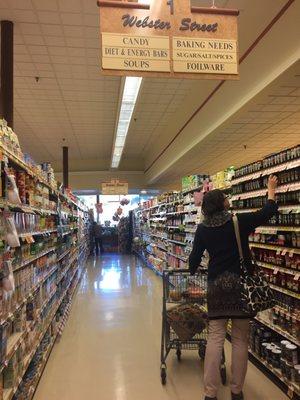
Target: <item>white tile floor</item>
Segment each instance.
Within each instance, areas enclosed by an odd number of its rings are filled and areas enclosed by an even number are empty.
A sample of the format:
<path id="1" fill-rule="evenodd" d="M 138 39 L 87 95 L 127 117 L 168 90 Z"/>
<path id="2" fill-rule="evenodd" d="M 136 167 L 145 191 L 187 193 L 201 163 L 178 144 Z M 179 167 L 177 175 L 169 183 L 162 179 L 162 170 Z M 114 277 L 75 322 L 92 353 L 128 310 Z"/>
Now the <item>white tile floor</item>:
<path id="1" fill-rule="evenodd" d="M 203 400 L 203 365 L 200 361 L 196 352 L 184 353 L 180 364 L 171 353 L 168 362 L 168 381 L 165 387 L 161 385 L 159 376 L 160 356 L 161 312 L 162 282 L 153 272 L 141 266 L 134 257 L 105 255 L 103 258 L 89 261 L 87 271 L 81 283 L 73 305 L 70 317 L 60 342 L 55 345 L 33 400 Z M 286 396 L 250 363 L 245 389 L 245 400 L 286 400 Z M 230 389 L 226 387 L 220 389 L 219 400 L 230 400 Z"/>

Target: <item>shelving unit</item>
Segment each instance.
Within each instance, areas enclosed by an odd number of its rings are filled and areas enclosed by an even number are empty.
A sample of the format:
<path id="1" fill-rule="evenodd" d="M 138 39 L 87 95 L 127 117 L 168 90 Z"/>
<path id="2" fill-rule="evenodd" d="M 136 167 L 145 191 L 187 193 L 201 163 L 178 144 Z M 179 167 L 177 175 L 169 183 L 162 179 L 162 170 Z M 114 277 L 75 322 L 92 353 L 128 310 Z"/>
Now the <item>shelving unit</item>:
<path id="1" fill-rule="evenodd" d="M 86 259 L 89 253 L 88 238 L 89 219 L 87 209 L 70 193 L 63 193 L 58 190 L 50 169 L 45 172 L 40 168 L 27 163 L 23 158 L 21 150 L 16 142 L 10 143 L 8 137 L 4 134 L 0 138 L 1 182 L 0 212 L 1 210 L 0 253 L 2 287 L 0 299 L 1 304 L 0 319 L 1 348 L 0 355 L 0 400 L 32 399 L 34 393 L 56 339 L 61 332 L 62 321 L 66 320 L 66 311 L 70 306 L 75 291 L 84 269 Z M 16 175 L 16 192 L 20 198 L 17 205 L 8 200 L 9 181 L 7 177 L 8 173 Z M 10 218 L 10 227 L 16 228 L 12 232 L 15 242 L 15 246 L 9 246 L 7 231 L 7 218 Z M 14 281 L 14 285 L 7 286 L 9 282 Z"/>
<path id="2" fill-rule="evenodd" d="M 192 246 L 196 225 L 200 222 L 201 214 L 201 209 L 195 206 L 194 197 L 195 192 L 207 191 L 210 187 L 210 182 L 207 176 L 200 178 L 202 183 L 191 188 L 178 192 L 167 193 L 153 200 L 154 204 L 146 203 L 134 212 L 134 220 L 135 222 L 134 235 L 140 238 L 139 243 L 136 247 L 135 251 L 145 260 L 147 260 L 147 265 L 161 273 L 163 269 L 170 268 L 187 268 L 188 257 Z"/>
<path id="3" fill-rule="evenodd" d="M 285 281 L 285 286 L 281 287 L 278 282 L 270 284 L 274 291 L 277 301 L 276 307 L 268 314 L 262 314 L 258 315 L 255 322 L 258 326 L 270 331 L 274 335 L 274 340 L 285 339 L 299 346 L 300 332 L 295 329 L 291 332 L 291 326 L 300 319 L 300 298 L 299 289 L 295 289 L 300 277 L 299 262 L 300 244 L 300 146 L 284 154 L 280 157 L 275 156 L 276 160 L 283 160 L 280 164 L 269 167 L 272 161 L 270 157 L 253 165 L 260 170 L 245 175 L 240 172 L 252 168 L 247 166 L 237 171 L 237 177 L 232 180 L 232 191 L 238 185 L 244 185 L 238 189 L 245 192 L 233 195 L 231 199 L 233 203 L 235 213 L 251 212 L 259 210 L 266 201 L 267 190 L 264 186 L 269 174 L 277 172 L 280 184 L 276 191 L 279 205 L 279 214 L 266 226 L 259 227 L 256 231 L 250 245 L 253 252 L 266 252 L 265 257 L 256 257 L 259 268 L 270 276 L 277 278 L 282 274 L 287 277 Z M 200 208 L 197 213 L 192 196 L 193 192 L 202 188 L 198 187 L 178 193 L 168 193 L 153 200 L 152 204 L 147 203 L 135 211 L 136 229 L 135 235 L 140 237 L 140 243 L 136 250 L 146 264 L 159 273 L 165 268 L 186 268 L 197 224 L 200 220 Z M 299 399 L 300 391 L 299 384 L 291 381 L 277 369 L 251 351 L 250 357 L 260 369 L 288 394 L 290 398 Z M 244 186 L 255 179 L 259 189 L 244 191 Z M 287 183 L 290 168 L 296 170 L 291 181 Z M 283 322 L 276 321 L 274 316 L 275 310 L 282 316 Z M 151 220 L 157 217 L 163 217 L 163 223 L 155 223 Z M 289 328 L 285 327 L 284 318 L 289 322 Z M 203 260 L 203 268 L 207 268 L 207 260 Z M 287 157 L 293 157 L 293 160 L 284 161 Z M 230 192 L 230 187 L 226 185 L 226 192 Z M 216 188 L 225 188 L 216 183 Z M 158 268 L 156 260 L 161 260 Z M 192 219 L 185 218 L 186 215 Z"/>
<path id="4" fill-rule="evenodd" d="M 256 204 L 260 207 L 267 201 L 265 183 L 269 174 L 277 174 L 279 181 L 279 185 L 276 191 L 276 195 L 279 206 L 279 214 L 271 220 L 267 226 L 257 228 L 250 243 L 251 250 L 258 266 L 266 275 L 269 279 L 278 304 L 271 310 L 258 314 L 253 325 L 254 332 L 259 332 L 260 328 L 271 332 L 274 343 L 285 339 L 298 346 L 299 354 L 300 336 L 299 327 L 300 309 L 300 298 L 298 282 L 300 278 L 299 262 L 300 246 L 300 146 L 291 149 L 274 155 L 245 167 L 241 167 L 236 173 L 236 177 L 232 181 L 233 194 L 249 188 L 248 184 L 261 187 L 259 190 L 251 190 L 239 194 L 235 194 L 232 198 L 234 208 L 237 213 L 257 211 Z M 277 384 L 293 399 L 300 399 L 300 386 L 283 375 L 280 369 L 274 367 L 257 353 L 257 349 L 252 343 L 251 350 L 249 350 L 250 358 L 257 366 Z M 247 171 L 259 168 L 252 173 L 247 173 Z M 272 166 L 267 165 L 273 162 L 279 164 Z M 286 158 L 293 158 L 285 162 Z"/>

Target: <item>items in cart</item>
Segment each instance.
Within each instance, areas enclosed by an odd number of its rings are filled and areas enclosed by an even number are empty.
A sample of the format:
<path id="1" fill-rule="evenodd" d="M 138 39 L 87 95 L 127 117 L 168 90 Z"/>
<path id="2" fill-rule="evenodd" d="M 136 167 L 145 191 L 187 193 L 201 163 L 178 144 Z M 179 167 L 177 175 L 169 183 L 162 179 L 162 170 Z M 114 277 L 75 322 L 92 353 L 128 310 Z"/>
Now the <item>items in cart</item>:
<path id="1" fill-rule="evenodd" d="M 206 274 L 202 274 L 198 276 L 192 277 L 188 275 L 180 274 L 175 271 L 169 276 L 169 284 L 170 288 L 169 293 L 169 302 L 173 301 L 178 302 L 178 301 L 191 302 L 198 302 L 204 305 L 205 304 L 205 300 L 207 284 L 207 278 Z"/>
<path id="2" fill-rule="evenodd" d="M 201 334 L 207 326 L 207 315 L 199 305 L 195 304 L 184 304 L 176 307 L 171 310 L 167 311 L 167 320 L 171 327 L 174 331 L 180 340 L 184 341 L 193 339 L 196 334 Z"/>
<path id="3" fill-rule="evenodd" d="M 160 374 L 162 384 L 166 384 L 167 372 L 166 361 L 169 354 L 172 349 L 176 350 L 177 359 L 181 360 L 182 350 L 197 350 L 200 358 L 204 360 L 207 340 L 207 317 L 205 309 L 207 290 L 207 275 L 202 273 L 193 276 L 185 269 L 173 271 L 163 271 L 163 318 L 162 331 L 161 354 L 161 365 Z M 226 384 L 226 376 L 225 355 L 223 350 L 220 372 L 223 384 Z M 184 303 L 175 305 L 169 303 L 180 303 Z"/>

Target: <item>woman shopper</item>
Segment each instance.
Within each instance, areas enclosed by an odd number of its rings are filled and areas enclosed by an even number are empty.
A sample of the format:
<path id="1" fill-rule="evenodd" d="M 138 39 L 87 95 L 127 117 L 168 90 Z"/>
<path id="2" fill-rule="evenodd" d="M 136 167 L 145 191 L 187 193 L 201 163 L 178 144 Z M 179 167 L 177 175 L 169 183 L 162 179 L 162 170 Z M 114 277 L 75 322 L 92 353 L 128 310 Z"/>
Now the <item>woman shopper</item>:
<path id="1" fill-rule="evenodd" d="M 220 367 L 228 320 L 232 320 L 231 336 L 232 340 L 232 375 L 231 386 L 232 400 L 244 400 L 242 391 L 247 370 L 248 354 L 249 321 L 254 315 L 245 314 L 242 309 L 239 283 L 240 267 L 239 253 L 233 223 L 232 216 L 228 211 L 230 207 L 227 197 L 219 190 L 214 190 L 205 194 L 203 199 L 202 210 L 204 217 L 203 223 L 198 226 L 195 236 L 193 248 L 189 258 L 190 273 L 194 274 L 199 266 L 204 250 L 208 251 L 210 259 L 208 269 L 208 291 L 207 295 L 209 324 L 209 332 L 205 358 L 204 373 L 205 400 L 217 400 L 217 393 L 220 382 Z M 262 209 L 256 212 L 238 214 L 238 220 L 245 263 L 249 273 L 253 273 L 248 237 L 257 227 L 266 223 L 276 213 L 278 208 L 275 202 L 275 190 L 277 186 L 277 176 L 270 176 L 268 182 L 268 201 Z"/>

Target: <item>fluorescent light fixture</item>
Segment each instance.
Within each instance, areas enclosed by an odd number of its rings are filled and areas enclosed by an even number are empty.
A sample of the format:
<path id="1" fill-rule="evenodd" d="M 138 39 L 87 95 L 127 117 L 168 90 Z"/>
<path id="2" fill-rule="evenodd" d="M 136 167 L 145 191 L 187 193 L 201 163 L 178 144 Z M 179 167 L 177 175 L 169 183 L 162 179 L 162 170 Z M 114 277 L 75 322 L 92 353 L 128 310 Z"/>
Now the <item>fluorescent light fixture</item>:
<path id="1" fill-rule="evenodd" d="M 147 194 L 147 191 L 145 190 L 141 190 L 141 192 L 139 193 L 143 194 Z"/>
<path id="2" fill-rule="evenodd" d="M 142 4 L 150 5 L 151 4 L 151 0 L 139 0 L 138 2 Z"/>
<path id="3" fill-rule="evenodd" d="M 125 144 L 126 138 L 131 120 L 140 88 L 142 78 L 138 77 L 126 77 L 125 80 L 122 97 L 116 134 L 111 164 L 111 168 L 118 168 L 121 159 Z"/>

